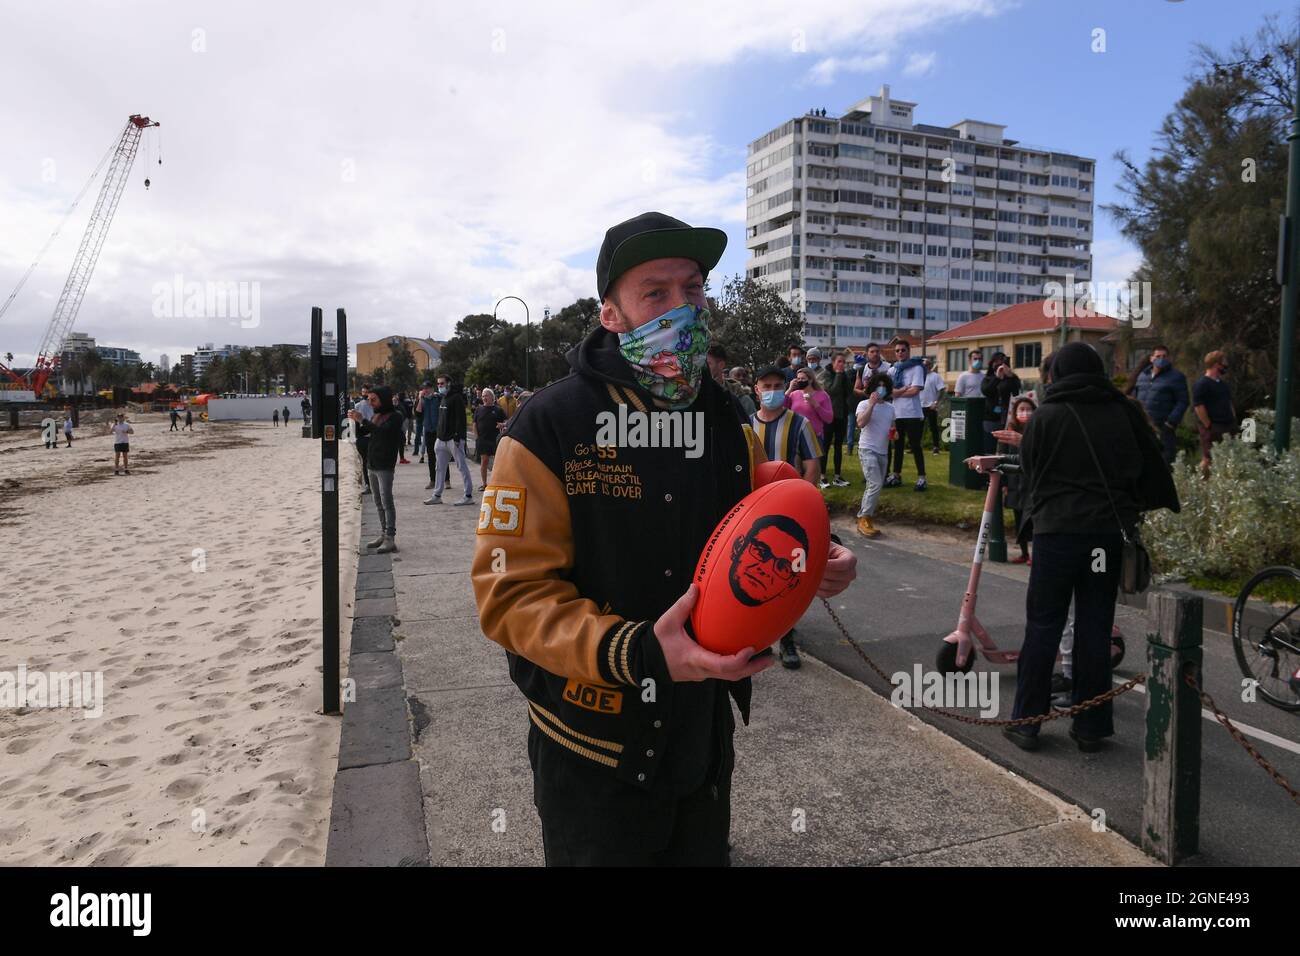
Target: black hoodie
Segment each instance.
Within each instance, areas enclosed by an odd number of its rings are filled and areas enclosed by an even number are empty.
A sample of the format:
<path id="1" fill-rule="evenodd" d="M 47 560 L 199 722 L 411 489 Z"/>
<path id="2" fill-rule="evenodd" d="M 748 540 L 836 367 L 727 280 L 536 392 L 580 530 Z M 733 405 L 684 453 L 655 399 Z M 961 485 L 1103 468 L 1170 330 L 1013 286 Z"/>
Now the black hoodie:
<path id="1" fill-rule="evenodd" d="M 381 405 L 369 422 L 362 420 L 357 423 L 359 436 L 369 439 L 366 461 L 370 469 L 383 471 L 394 470 L 400 451 L 404 445 L 403 434 L 403 417 L 393 406 L 391 390 L 388 386 L 378 386 L 373 391 L 380 396 Z"/>
<path id="2" fill-rule="evenodd" d="M 1180 510 L 1170 471 L 1163 461 L 1161 448 L 1142 409 L 1122 395 L 1102 373 L 1078 372 L 1054 378 L 1042 405 L 1030 419 L 1021 444 L 1022 487 L 1027 497 L 1026 510 L 1036 533 L 1119 533 L 1121 520 L 1126 531 L 1132 531 L 1141 512 L 1161 507 Z M 1090 440 L 1096 463 L 1085 441 L 1080 421 Z M 1060 363 L 1053 367 L 1054 377 Z"/>

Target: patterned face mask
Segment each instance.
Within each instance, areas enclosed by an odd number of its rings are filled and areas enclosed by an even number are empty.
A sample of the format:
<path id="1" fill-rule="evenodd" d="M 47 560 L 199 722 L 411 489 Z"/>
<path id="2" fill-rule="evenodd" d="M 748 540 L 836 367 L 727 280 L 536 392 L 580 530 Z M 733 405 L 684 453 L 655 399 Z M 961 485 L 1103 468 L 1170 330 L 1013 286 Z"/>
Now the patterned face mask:
<path id="1" fill-rule="evenodd" d="M 708 345 L 708 310 L 689 304 L 683 304 L 630 332 L 619 334 L 621 354 L 634 367 L 640 384 L 671 409 L 682 410 L 689 406 L 698 392 L 705 366 L 705 358 Z"/>

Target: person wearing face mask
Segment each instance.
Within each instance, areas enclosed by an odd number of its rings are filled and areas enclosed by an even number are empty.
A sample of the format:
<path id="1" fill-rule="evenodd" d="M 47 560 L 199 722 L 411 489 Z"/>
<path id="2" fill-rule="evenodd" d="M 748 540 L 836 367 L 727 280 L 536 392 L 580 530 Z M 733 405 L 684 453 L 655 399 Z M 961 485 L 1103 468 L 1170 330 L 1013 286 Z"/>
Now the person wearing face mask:
<path id="1" fill-rule="evenodd" d="M 954 390 L 954 395 L 965 398 L 982 397 L 982 385 L 985 374 L 983 367 L 982 355 L 978 349 L 970 351 L 969 360 L 969 370 L 961 373 L 958 377 Z"/>
<path id="2" fill-rule="evenodd" d="M 434 447 L 435 469 L 435 482 L 432 496 L 423 503 L 427 505 L 442 504 L 442 492 L 447 483 L 450 462 L 454 461 L 461 476 L 464 493 L 463 497 L 453 502 L 453 506 L 473 504 L 473 486 L 465 455 L 465 441 L 467 433 L 467 407 L 461 389 L 454 387 L 448 375 L 439 375 L 437 379 L 438 425 Z"/>
<path id="3" fill-rule="evenodd" d="M 1028 546 L 1033 532 L 1024 517 L 1024 496 L 1020 472 L 1010 472 L 1005 475 L 1003 488 L 1005 505 L 1013 510 L 1017 542 L 1020 552 L 1018 557 L 1011 559 L 1010 563 L 1019 564 L 1030 563 Z M 998 441 L 997 454 L 1014 454 L 1018 452 L 1022 435 L 1036 407 L 1034 400 L 1024 395 L 1013 400 L 1006 429 L 995 431 L 992 436 Z"/>
<path id="4" fill-rule="evenodd" d="M 762 445 L 727 393 L 704 369 L 710 327 L 703 281 L 722 256 L 727 234 L 650 211 L 612 227 L 606 233 L 596 264 L 599 324 L 567 357 L 571 373 L 538 391 L 521 407 L 499 442 L 492 479 L 483 495 L 472 577 L 483 633 L 508 651 L 511 677 L 528 700 L 528 752 L 547 865 L 726 865 L 734 746 L 732 699 L 748 723 L 754 675 L 772 664 L 771 653 L 716 655 L 697 645 L 686 626 L 699 591 L 691 581 L 699 557 L 719 521 L 752 489 L 753 470 L 764 461 Z M 675 414 L 696 439 L 668 448 L 639 439 L 631 428 L 656 413 Z M 854 579 L 856 558 L 850 550 L 833 543 L 818 593 L 836 595 Z M 784 403 L 784 376 L 776 372 L 777 406 Z"/>
<path id="5" fill-rule="evenodd" d="M 857 519 L 857 529 L 867 538 L 877 538 L 881 532 L 874 525 L 873 521 L 880 493 L 885 484 L 890 446 L 890 433 L 894 426 L 895 412 L 892 403 L 893 381 L 890 375 L 878 372 L 867 380 L 868 397 L 857 405 L 855 416 L 860 430 L 859 454 L 866 485 Z"/>
<path id="6" fill-rule="evenodd" d="M 794 345 L 789 348 L 786 358 L 786 363 L 783 367 L 783 375 L 787 384 L 793 380 L 794 376 L 801 368 L 805 367 L 804 349 L 798 345 Z"/>
<path id="7" fill-rule="evenodd" d="M 829 488 L 829 484 L 824 475 L 825 433 L 827 425 L 833 421 L 833 408 L 831 399 L 822 386 L 819 378 L 810 367 L 800 370 L 786 388 L 785 405 L 806 420 L 814 433 L 820 450 L 818 456 L 818 484 L 821 489 Z"/>
<path id="8" fill-rule="evenodd" d="M 1163 345 L 1157 345 L 1151 352 L 1151 366 L 1139 375 L 1136 387 L 1136 397 L 1146 410 L 1151 421 L 1158 431 L 1166 462 L 1172 464 L 1176 455 L 1176 430 L 1189 405 L 1188 388 L 1185 376 L 1172 365 L 1168 349 Z"/>
<path id="9" fill-rule="evenodd" d="M 1223 350 L 1214 350 L 1204 357 L 1204 374 L 1195 384 L 1192 391 L 1193 410 L 1196 415 L 1202 455 L 1201 466 L 1203 478 L 1208 475 L 1211 464 L 1211 447 L 1225 435 L 1236 433 L 1237 421 L 1230 389 L 1224 378 L 1228 370 L 1228 362 Z"/>

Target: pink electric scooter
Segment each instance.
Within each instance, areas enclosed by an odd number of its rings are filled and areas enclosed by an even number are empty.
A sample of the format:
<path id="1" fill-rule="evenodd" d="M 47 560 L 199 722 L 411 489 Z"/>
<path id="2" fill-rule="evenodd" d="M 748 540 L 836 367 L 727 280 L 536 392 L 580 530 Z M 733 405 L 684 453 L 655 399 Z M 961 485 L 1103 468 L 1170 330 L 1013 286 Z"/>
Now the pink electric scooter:
<path id="1" fill-rule="evenodd" d="M 990 455 L 969 457 L 965 463 L 976 472 L 989 474 L 989 482 L 969 579 L 960 610 L 956 629 L 944 638 L 936 656 L 936 668 L 941 673 L 967 673 L 973 668 L 976 649 L 991 663 L 1016 663 L 1021 652 L 999 649 L 976 616 L 978 586 L 995 508 L 1001 508 L 1001 481 L 1003 474 L 1019 472 L 1019 466 L 1008 459 L 1014 456 Z M 1113 628 L 1111 642 L 1113 668 L 1122 661 L 1125 651 L 1124 639 L 1118 628 Z"/>

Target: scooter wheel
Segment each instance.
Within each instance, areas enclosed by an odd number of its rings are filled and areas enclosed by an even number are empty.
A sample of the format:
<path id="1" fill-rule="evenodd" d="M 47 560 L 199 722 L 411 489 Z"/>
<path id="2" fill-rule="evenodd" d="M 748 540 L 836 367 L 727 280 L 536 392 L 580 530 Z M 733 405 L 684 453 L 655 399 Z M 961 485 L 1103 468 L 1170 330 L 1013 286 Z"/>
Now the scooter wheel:
<path id="1" fill-rule="evenodd" d="M 936 669 L 940 674 L 958 673 L 967 674 L 973 667 L 976 654 L 972 646 L 967 660 L 961 668 L 957 666 L 958 644 L 943 641 L 936 655 Z"/>
<path id="2" fill-rule="evenodd" d="M 1126 650 L 1126 646 L 1124 638 L 1120 635 L 1113 635 L 1111 639 L 1111 663 L 1112 669 L 1117 668 L 1124 658 Z"/>

